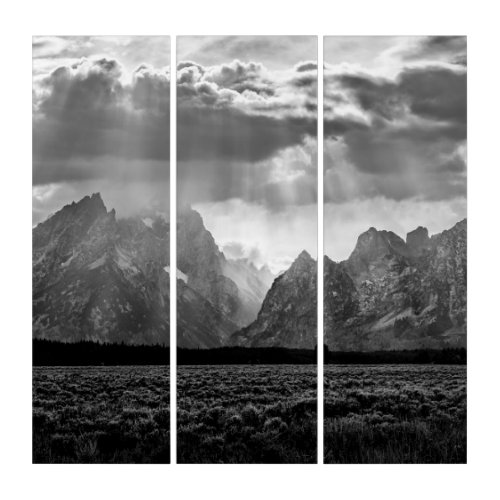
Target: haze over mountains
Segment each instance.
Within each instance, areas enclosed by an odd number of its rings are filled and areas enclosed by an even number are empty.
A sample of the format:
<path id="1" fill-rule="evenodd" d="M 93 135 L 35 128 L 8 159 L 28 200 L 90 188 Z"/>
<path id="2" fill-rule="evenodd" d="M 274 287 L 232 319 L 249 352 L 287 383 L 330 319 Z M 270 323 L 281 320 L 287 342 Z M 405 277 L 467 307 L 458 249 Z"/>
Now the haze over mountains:
<path id="1" fill-rule="evenodd" d="M 177 341 L 179 347 L 206 348 L 223 346 L 228 344 L 231 334 L 255 320 L 261 305 L 274 277 L 266 265 L 258 270 L 250 261 L 243 259 L 235 260 L 227 259 L 219 249 L 211 234 L 205 227 L 199 213 L 189 208 L 184 208 L 178 212 L 177 229 L 177 268 L 187 279 L 178 280 L 178 300 Z"/>
<path id="2" fill-rule="evenodd" d="M 153 211 L 132 218 L 118 219 L 114 210 L 108 211 L 98 193 L 66 206 L 33 229 L 33 337 L 72 342 L 80 340 L 134 344 L 169 344 L 169 246 L 170 226 L 163 214 Z M 359 236 L 356 246 L 347 260 L 337 263 L 325 257 L 324 311 L 325 341 L 332 350 L 365 350 L 437 348 L 466 345 L 466 220 L 431 238 L 422 226 L 408 234 L 405 241 L 394 233 L 371 228 Z M 178 212 L 177 231 L 178 347 L 210 348 L 223 346 L 313 348 L 317 345 L 317 262 L 304 250 L 288 269 L 275 278 L 266 266 L 259 269 L 246 259 L 228 259 L 217 245 L 198 212 L 186 207 Z"/>

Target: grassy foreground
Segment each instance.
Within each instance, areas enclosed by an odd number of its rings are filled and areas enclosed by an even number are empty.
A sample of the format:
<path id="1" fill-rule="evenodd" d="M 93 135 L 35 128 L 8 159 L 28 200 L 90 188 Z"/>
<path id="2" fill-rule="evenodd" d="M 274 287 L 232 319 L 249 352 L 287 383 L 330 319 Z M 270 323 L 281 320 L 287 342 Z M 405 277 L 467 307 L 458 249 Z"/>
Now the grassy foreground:
<path id="1" fill-rule="evenodd" d="M 317 454 L 316 388 L 317 384 L 317 368 L 311 365 L 231 365 L 225 366 L 182 366 L 178 368 L 178 417 L 177 454 L 179 463 L 315 463 Z"/>
<path id="2" fill-rule="evenodd" d="M 466 463 L 466 366 L 409 365 L 335 366 L 325 366 L 325 463 Z"/>
<path id="3" fill-rule="evenodd" d="M 133 366 L 99 367 L 84 366 L 80 367 L 33 367 L 33 463 L 168 463 L 170 450 L 169 375 L 167 366 Z"/>

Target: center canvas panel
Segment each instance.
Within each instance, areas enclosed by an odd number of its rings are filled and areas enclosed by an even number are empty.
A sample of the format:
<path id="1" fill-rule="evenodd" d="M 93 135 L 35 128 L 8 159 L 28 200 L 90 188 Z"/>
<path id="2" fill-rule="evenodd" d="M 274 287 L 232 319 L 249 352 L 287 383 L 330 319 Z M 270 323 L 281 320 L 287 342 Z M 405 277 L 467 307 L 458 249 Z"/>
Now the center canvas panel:
<path id="1" fill-rule="evenodd" d="M 315 463 L 317 454 L 316 429 L 317 265 L 317 37 L 177 37 L 177 337 L 178 353 L 177 388 L 177 454 L 179 463 Z"/>

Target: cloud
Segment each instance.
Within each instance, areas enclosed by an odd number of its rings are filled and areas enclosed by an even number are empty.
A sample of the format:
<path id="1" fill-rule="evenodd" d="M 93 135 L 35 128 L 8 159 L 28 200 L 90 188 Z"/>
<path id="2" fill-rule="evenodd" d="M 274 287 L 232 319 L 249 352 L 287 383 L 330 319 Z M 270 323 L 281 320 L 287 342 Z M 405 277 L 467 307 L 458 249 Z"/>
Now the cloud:
<path id="1" fill-rule="evenodd" d="M 462 198 L 440 201 L 431 201 L 411 199 L 399 201 L 388 199 L 384 197 L 375 197 L 358 201 L 353 199 L 341 204 L 325 204 L 324 209 L 324 253 L 335 261 L 341 261 L 347 259 L 353 250 L 359 235 L 372 227 L 382 230 L 389 230 L 394 232 L 405 239 L 407 233 L 422 225 L 428 228 L 430 234 L 435 234 L 451 227 L 457 222 L 467 216 L 466 200 Z"/>
<path id="2" fill-rule="evenodd" d="M 185 59 L 196 60 L 205 66 L 219 65 L 221 61 L 229 61 L 244 57 L 248 60 L 257 60 L 265 66 L 274 70 L 288 69 L 298 62 L 316 59 L 317 55 L 317 37 L 313 36 L 183 36 L 177 38 L 178 59 Z"/>
<path id="3" fill-rule="evenodd" d="M 97 180 L 84 180 L 76 182 L 63 182 L 33 186 L 32 193 L 32 220 L 33 226 L 43 221 L 52 214 L 73 201 L 77 201 L 94 192 L 100 192 L 108 211 L 114 208 L 118 219 L 136 215 L 147 209 L 169 215 L 169 182 L 168 173 L 163 179 L 150 182 L 147 178 L 127 179 L 122 180 L 106 178 Z"/>
<path id="4" fill-rule="evenodd" d="M 165 66 L 169 58 L 167 37 L 35 37 L 33 41 L 34 68 L 33 89 L 33 223 L 38 223 L 63 206 L 93 192 L 100 192 L 109 209 L 115 208 L 119 217 L 126 217 L 153 205 L 163 212 L 168 211 L 169 179 L 170 71 Z M 149 60 L 155 64 L 145 64 Z"/>
<path id="5" fill-rule="evenodd" d="M 291 205 L 305 205 L 317 202 L 317 143 L 315 139 L 305 139 L 302 143 L 285 148 L 271 157 L 256 161 L 255 156 L 252 160 L 212 159 L 180 161 L 177 169 L 178 191 L 178 199 L 184 204 L 215 202 L 236 199 L 263 205 L 269 210 L 280 211 Z"/>
<path id="6" fill-rule="evenodd" d="M 235 241 L 231 241 L 223 245 L 222 250 L 226 257 L 227 258 L 236 260 L 241 259 L 245 259 L 252 263 L 257 267 L 262 267 L 266 263 L 263 255 L 260 249 L 256 246 L 246 246 L 240 242 Z"/>
<path id="7" fill-rule="evenodd" d="M 35 74 L 52 71 L 60 67 L 63 61 L 72 64 L 83 58 L 94 58 L 105 57 L 121 61 L 126 73 L 131 73 L 136 68 L 144 63 L 148 63 L 157 68 L 164 68 L 170 65 L 170 40 L 168 36 L 34 36 L 32 41 L 33 69 Z"/>
<path id="8" fill-rule="evenodd" d="M 335 68 L 327 73 L 328 96 L 325 111 L 325 171 L 325 201 L 339 203 L 354 198 L 362 199 L 381 195 L 397 201 L 414 197 L 431 200 L 447 199 L 466 195 L 465 156 L 461 155 L 466 139 L 466 72 L 461 68 L 438 64 L 429 64 L 424 66 L 405 67 L 392 79 L 372 75 L 368 72 L 342 68 Z"/>
<path id="9" fill-rule="evenodd" d="M 263 65 L 254 62 L 244 63 L 236 60 L 230 63 L 209 67 L 186 61 L 178 64 L 178 155 L 180 160 L 214 159 L 257 162 L 272 156 L 280 150 L 300 143 L 308 136 L 314 136 L 316 132 L 316 97 L 306 90 L 296 88 L 294 79 L 296 75 L 279 79 L 265 69 Z"/>
<path id="10" fill-rule="evenodd" d="M 246 161 L 253 162 L 261 161 L 274 155 L 280 150 L 300 143 L 308 136 L 313 136 L 316 129 L 315 122 L 304 118 L 290 118 L 285 120 L 269 116 L 249 115 L 239 110 L 231 109 L 204 109 L 187 107 L 178 109 L 178 125 L 177 129 L 178 143 L 178 157 L 179 161 L 194 160 Z"/>
<path id="11" fill-rule="evenodd" d="M 398 83 L 399 90 L 408 103 L 411 112 L 424 118 L 441 121 L 448 121 L 461 126 L 465 126 L 467 119 L 467 74 L 463 71 L 454 71 L 448 68 L 431 66 L 407 69 L 401 73 Z"/>
<path id="12" fill-rule="evenodd" d="M 466 66 L 467 37 L 463 36 L 431 36 L 420 38 L 400 52 L 403 58 L 410 61 L 422 59 L 431 60 L 442 60 Z"/>
<path id="13" fill-rule="evenodd" d="M 156 164 L 169 161 L 169 77 L 167 73 L 142 64 L 135 70 L 130 83 L 123 83 L 122 67 L 116 60 L 102 58 L 98 59 L 83 59 L 70 66 L 61 66 L 39 82 L 34 88 L 33 143 L 33 169 L 34 183 L 53 183 L 59 180 L 98 178 L 118 174 L 116 165 L 140 160 L 155 166 L 152 171 L 159 171 Z"/>
<path id="14" fill-rule="evenodd" d="M 210 108 L 238 110 L 252 116 L 266 116 L 283 119 L 300 117 L 314 119 L 316 115 L 316 70 L 291 71 L 278 73 L 269 71 L 260 63 L 235 60 L 229 63 L 206 67 L 194 62 L 184 61 L 179 63 L 177 69 L 178 105 L 180 109 L 185 108 L 201 107 L 208 113 Z"/>
<path id="15" fill-rule="evenodd" d="M 244 256 L 251 257 L 257 268 L 267 263 L 273 272 L 277 273 L 287 269 L 304 248 L 316 259 L 317 253 L 317 205 L 290 206 L 286 211 L 272 211 L 260 204 L 234 199 L 220 202 L 201 203 L 193 206 L 202 216 L 206 227 L 223 250 L 229 245 L 231 249 L 238 251 L 234 245 L 235 242 L 240 245 L 240 251 Z"/>
<path id="16" fill-rule="evenodd" d="M 324 188 L 325 253 L 335 260 L 343 260 L 349 256 L 360 233 L 372 226 L 394 231 L 402 236 L 420 225 L 427 226 L 432 233 L 447 229 L 466 216 L 467 169 L 466 158 L 467 112 L 466 39 L 461 37 L 338 37 L 325 43 L 329 63 L 325 69 L 325 101 Z"/>
<path id="17" fill-rule="evenodd" d="M 177 132 L 178 179 L 180 196 L 183 203 L 223 201 L 238 198 L 251 202 L 258 202 L 274 210 L 281 210 L 289 204 L 301 204 L 314 203 L 316 199 L 316 164 L 311 165 L 311 160 L 316 158 L 317 111 L 316 106 L 316 69 L 304 68 L 300 72 L 293 68 L 283 73 L 270 72 L 260 63 L 235 61 L 208 67 L 189 61 L 179 62 L 177 75 L 178 89 Z M 297 86 L 297 78 L 310 78 L 314 73 L 314 79 Z"/>
<path id="18" fill-rule="evenodd" d="M 304 62 L 298 63 L 295 67 L 295 71 L 300 72 L 318 71 L 317 70 L 318 66 L 316 61 L 306 61 Z"/>

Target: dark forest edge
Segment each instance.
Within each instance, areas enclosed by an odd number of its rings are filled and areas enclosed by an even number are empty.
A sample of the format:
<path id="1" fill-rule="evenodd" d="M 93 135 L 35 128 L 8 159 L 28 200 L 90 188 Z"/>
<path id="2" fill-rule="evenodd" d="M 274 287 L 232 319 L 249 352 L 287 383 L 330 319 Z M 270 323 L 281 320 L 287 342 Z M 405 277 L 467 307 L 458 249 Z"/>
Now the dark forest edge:
<path id="1" fill-rule="evenodd" d="M 467 352 L 465 348 L 429 349 L 409 350 L 377 351 L 363 352 L 348 351 L 344 352 L 336 352 L 328 351 L 325 347 L 324 364 L 452 364 L 465 365 L 467 362 Z"/>
<path id="2" fill-rule="evenodd" d="M 102 365 L 106 366 L 121 365 L 168 365 L 170 361 L 170 347 L 159 345 L 128 345 L 121 343 L 100 343 L 89 341 L 70 343 L 38 339 L 33 339 L 33 366 L 87 366 Z"/>
<path id="3" fill-rule="evenodd" d="M 103 343 L 84 341 L 73 343 L 33 339 L 33 366 L 74 366 L 97 365 L 109 366 L 118 365 L 168 365 L 170 361 L 170 348 L 162 345 L 134 345 Z M 178 365 L 239 364 L 316 364 L 317 358 L 316 350 L 282 348 L 278 347 L 261 348 L 223 347 L 214 349 L 190 349 L 178 348 L 177 353 L 177 361 Z M 424 349 L 418 350 L 358 352 L 331 352 L 325 346 L 324 355 L 325 364 L 466 364 L 467 353 L 465 348 L 435 350 Z"/>

